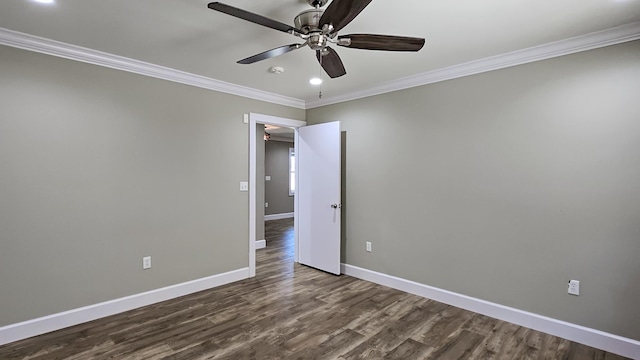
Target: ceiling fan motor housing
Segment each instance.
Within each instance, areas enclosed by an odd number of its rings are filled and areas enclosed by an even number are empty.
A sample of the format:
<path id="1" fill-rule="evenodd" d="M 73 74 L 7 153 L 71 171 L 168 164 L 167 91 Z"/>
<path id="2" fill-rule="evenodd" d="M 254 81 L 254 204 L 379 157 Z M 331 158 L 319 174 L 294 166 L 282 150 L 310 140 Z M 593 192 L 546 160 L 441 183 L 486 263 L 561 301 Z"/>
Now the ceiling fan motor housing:
<path id="1" fill-rule="evenodd" d="M 294 23 L 296 28 L 301 30 L 303 34 L 308 34 L 314 32 L 319 32 L 320 30 L 319 23 L 324 11 L 320 9 L 311 9 L 302 12 L 294 18 Z"/>

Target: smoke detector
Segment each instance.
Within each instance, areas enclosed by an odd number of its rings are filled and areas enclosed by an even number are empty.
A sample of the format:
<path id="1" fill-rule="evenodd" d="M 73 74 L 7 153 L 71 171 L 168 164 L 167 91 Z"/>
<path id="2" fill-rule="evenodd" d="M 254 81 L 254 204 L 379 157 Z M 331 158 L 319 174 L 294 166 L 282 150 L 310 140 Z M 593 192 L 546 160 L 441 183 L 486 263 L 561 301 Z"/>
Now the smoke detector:
<path id="1" fill-rule="evenodd" d="M 270 73 L 278 75 L 284 73 L 284 67 L 274 66 L 268 69 Z"/>

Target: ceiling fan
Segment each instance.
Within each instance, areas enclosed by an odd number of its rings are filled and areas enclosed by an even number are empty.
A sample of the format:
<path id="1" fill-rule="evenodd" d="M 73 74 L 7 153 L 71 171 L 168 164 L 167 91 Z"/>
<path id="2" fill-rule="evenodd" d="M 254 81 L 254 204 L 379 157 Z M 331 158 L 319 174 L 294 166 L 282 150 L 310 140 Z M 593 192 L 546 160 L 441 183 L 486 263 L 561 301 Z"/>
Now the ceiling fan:
<path id="1" fill-rule="evenodd" d="M 239 64 L 249 64 L 284 54 L 303 47 L 308 46 L 316 52 L 316 56 L 322 67 L 331 78 L 335 78 L 345 75 L 346 71 L 342 62 L 336 51 L 328 45 L 332 44 L 350 48 L 370 50 L 395 51 L 419 51 L 424 45 L 426 39 L 420 38 L 386 35 L 364 34 L 354 34 L 338 36 L 338 32 L 355 18 L 372 0 L 334 0 L 325 10 L 321 9 L 329 0 L 306 0 L 314 8 L 300 13 L 294 19 L 295 28 L 275 20 L 228 5 L 218 2 L 212 2 L 208 4 L 208 8 L 273 29 L 294 35 L 305 41 L 302 45 L 296 43 L 279 47 L 254 55 L 238 61 Z"/>

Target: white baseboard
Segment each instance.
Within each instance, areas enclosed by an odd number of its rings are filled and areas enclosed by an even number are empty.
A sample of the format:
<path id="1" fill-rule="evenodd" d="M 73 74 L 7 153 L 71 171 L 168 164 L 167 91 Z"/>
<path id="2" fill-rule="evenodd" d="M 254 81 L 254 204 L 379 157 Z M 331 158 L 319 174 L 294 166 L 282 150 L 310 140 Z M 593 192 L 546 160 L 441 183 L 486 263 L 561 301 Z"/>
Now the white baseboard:
<path id="1" fill-rule="evenodd" d="M 342 264 L 342 273 L 351 276 L 434 300 L 522 326 L 563 338 L 620 355 L 640 360 L 640 341 L 635 340 L 574 324 L 502 305 L 441 289 L 347 264 Z"/>
<path id="2" fill-rule="evenodd" d="M 291 213 L 283 213 L 277 214 L 265 215 L 264 218 L 265 221 L 274 220 L 284 219 L 289 218 L 293 218 L 294 216 L 294 212 L 289 212 Z"/>
<path id="3" fill-rule="evenodd" d="M 261 249 L 266 247 L 266 240 L 256 240 L 255 243 L 255 248 L 257 249 Z"/>
<path id="4" fill-rule="evenodd" d="M 245 279 L 249 278 L 249 268 L 240 269 L 158 289 L 67 311 L 6 326 L 0 328 L 0 345 L 6 344 L 90 321 L 160 302 Z"/>

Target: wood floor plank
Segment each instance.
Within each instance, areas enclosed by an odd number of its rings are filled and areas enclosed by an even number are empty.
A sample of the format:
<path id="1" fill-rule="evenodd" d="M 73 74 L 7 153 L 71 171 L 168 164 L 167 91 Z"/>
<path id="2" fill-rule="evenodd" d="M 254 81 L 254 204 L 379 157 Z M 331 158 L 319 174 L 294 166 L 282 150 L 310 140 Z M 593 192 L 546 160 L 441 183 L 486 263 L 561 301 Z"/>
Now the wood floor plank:
<path id="1" fill-rule="evenodd" d="M 174 353 L 174 352 L 168 345 L 160 344 L 155 344 L 150 346 L 141 346 L 134 349 L 132 348 L 123 348 L 117 346 L 99 355 L 95 353 L 91 356 L 96 356 L 97 358 L 112 359 L 142 359 L 155 360 L 162 359 Z"/>
<path id="2" fill-rule="evenodd" d="M 215 359 L 228 360 L 236 360 L 240 359 L 253 360 L 280 360 L 286 358 L 289 354 L 288 350 L 274 346 L 266 341 L 262 340 L 249 343 L 244 346 L 236 347 L 234 351 L 226 352 L 221 355 L 215 357 Z"/>
<path id="3" fill-rule="evenodd" d="M 581 359 L 590 360 L 607 360 L 611 359 L 612 360 L 622 359 L 624 358 L 614 354 L 607 353 L 601 350 L 586 346 L 582 344 L 576 343 L 571 343 L 569 346 L 569 350 L 567 356 L 569 358 Z"/>
<path id="4" fill-rule="evenodd" d="M 422 343 L 416 341 L 410 338 L 408 338 L 398 346 L 390 352 L 385 355 L 384 358 L 386 360 L 404 360 L 425 359 L 432 350 L 432 348 Z"/>
<path id="5" fill-rule="evenodd" d="M 371 302 L 365 302 L 362 307 L 358 309 L 360 311 L 345 312 L 335 311 L 325 309 L 317 312 L 310 313 L 306 316 L 298 318 L 297 322 L 301 324 L 308 324 L 304 327 L 305 331 L 300 332 L 294 337 L 287 340 L 284 345 L 288 349 L 296 352 L 304 348 L 317 346 L 331 337 L 334 333 L 339 332 L 347 326 L 351 322 L 359 317 L 361 312 L 366 311 L 366 308 L 370 306 Z"/>
<path id="6" fill-rule="evenodd" d="M 449 360 L 450 359 L 467 359 L 474 351 L 484 338 L 480 335 L 466 330 L 462 330 L 455 336 L 449 337 L 447 342 L 441 346 L 433 353 L 427 359 Z"/>
<path id="7" fill-rule="evenodd" d="M 309 359 L 403 359 L 516 359 L 619 360 L 624 358 L 610 353 L 396 290 L 347 276 L 336 276 L 294 263 L 293 219 L 267 221 L 265 231 L 268 247 L 257 251 L 257 276 L 252 278 L 108 317 L 0 347 L 0 360 L 63 360 L 107 359 L 162 360 L 276 359 L 280 360 Z"/>
<path id="8" fill-rule="evenodd" d="M 426 304 L 429 300 L 413 296 L 409 294 L 398 292 L 400 295 L 396 300 L 385 307 L 374 311 L 360 317 L 346 326 L 367 337 L 371 337 L 378 333 L 385 328 L 391 323 L 398 321 L 401 317 L 409 313 L 416 307 Z"/>
<path id="9" fill-rule="evenodd" d="M 525 339 L 525 343 L 518 347 L 515 357 L 520 359 L 527 360 L 531 360 L 540 358 L 543 341 L 542 341 L 544 336 L 550 336 L 536 331 L 528 331 Z"/>
<path id="10" fill-rule="evenodd" d="M 496 327 L 500 322 L 499 320 L 483 315 L 475 313 L 477 314 L 473 314 L 472 318 L 463 325 L 463 328 L 484 336 L 486 337 L 491 335 Z"/>
<path id="11" fill-rule="evenodd" d="M 449 306 L 438 313 L 440 318 L 436 323 L 421 334 L 417 334 L 413 336 L 414 339 L 433 347 L 437 347 L 444 343 L 447 343 L 447 338 L 461 331 L 464 324 L 472 318 L 473 313 L 467 311 L 456 307 Z"/>
<path id="12" fill-rule="evenodd" d="M 474 351 L 470 356 L 470 358 L 479 359 L 500 359 L 502 355 L 505 342 L 519 329 L 519 326 L 510 323 L 500 322 L 490 335 L 485 338 L 483 344 Z"/>
<path id="13" fill-rule="evenodd" d="M 364 336 L 350 329 L 346 329 L 330 337 L 316 346 L 307 346 L 287 357 L 287 360 L 335 359 L 338 355 L 349 351 L 363 340 Z"/>
<path id="14" fill-rule="evenodd" d="M 220 348 L 215 342 L 214 340 L 208 340 L 198 343 L 192 344 L 192 346 L 176 351 L 172 354 L 164 357 L 162 360 L 198 360 L 203 359 L 212 358 L 216 352 L 219 352 Z"/>
<path id="15" fill-rule="evenodd" d="M 356 347 L 348 353 L 341 355 L 344 359 L 354 360 L 357 359 L 382 358 L 405 340 L 413 335 L 415 331 L 421 328 L 423 320 L 430 317 L 434 314 L 422 307 L 416 307 L 410 312 L 401 317 L 397 322 L 392 323 Z"/>

